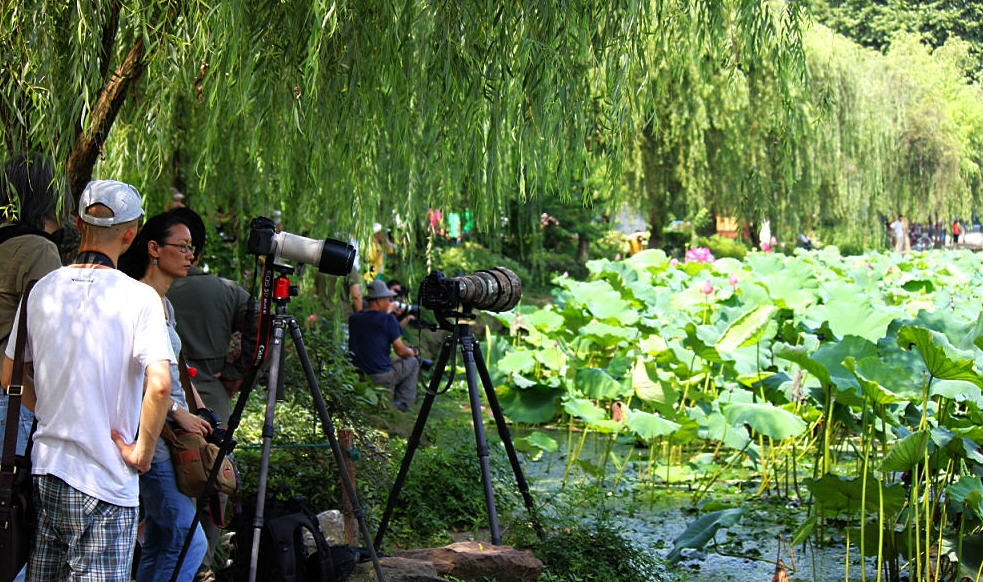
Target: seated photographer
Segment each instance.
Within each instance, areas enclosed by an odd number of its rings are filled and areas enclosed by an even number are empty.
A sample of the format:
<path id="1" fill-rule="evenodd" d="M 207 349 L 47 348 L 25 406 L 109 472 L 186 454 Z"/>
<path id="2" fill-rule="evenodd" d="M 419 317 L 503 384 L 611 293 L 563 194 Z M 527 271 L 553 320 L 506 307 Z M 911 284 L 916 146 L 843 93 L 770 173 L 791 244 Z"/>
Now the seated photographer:
<path id="1" fill-rule="evenodd" d="M 390 313 L 392 298 L 396 295 L 381 279 L 370 282 L 364 297 L 367 303 L 365 310 L 354 313 L 349 317 L 349 346 L 355 366 L 377 384 L 392 388 L 395 406 L 405 413 L 416 399 L 419 364 L 417 357 L 419 353 L 418 348 L 404 344 L 401 338 L 402 329 L 395 316 Z M 391 349 L 400 357 L 396 360 L 390 360 Z"/>

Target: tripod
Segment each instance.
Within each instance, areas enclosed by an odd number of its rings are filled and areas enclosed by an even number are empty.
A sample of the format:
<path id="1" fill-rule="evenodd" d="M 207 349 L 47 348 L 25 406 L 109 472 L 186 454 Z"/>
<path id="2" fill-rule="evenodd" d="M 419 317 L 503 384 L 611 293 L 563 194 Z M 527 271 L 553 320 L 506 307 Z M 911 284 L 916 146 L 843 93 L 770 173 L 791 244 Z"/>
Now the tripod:
<path id="1" fill-rule="evenodd" d="M 462 312 L 436 314 L 440 329 L 452 331 L 452 335 L 445 339 L 438 357 L 423 403 L 407 445 L 407 449 L 386 505 L 375 540 L 375 547 L 381 547 L 391 516 L 408 473 L 412 458 L 419 444 L 428 417 L 437 395 L 437 391 L 449 359 L 455 347 L 459 346 L 464 362 L 478 458 L 480 465 L 492 544 L 501 546 L 501 541 L 489 463 L 489 452 L 484 429 L 476 378 L 480 378 L 501 439 L 505 447 L 519 489 L 538 535 L 542 536 L 542 529 L 536 518 L 536 510 L 497 397 L 495 393 L 480 349 L 475 349 L 477 343 L 470 323 L 475 318 L 470 306 L 464 306 Z M 454 318 L 456 322 L 452 325 L 448 318 Z"/>
<path id="2" fill-rule="evenodd" d="M 277 391 L 284 354 L 283 344 L 288 327 L 307 380 L 309 390 L 324 432 L 329 441 L 344 489 L 352 501 L 352 506 L 379 582 L 386 582 L 379 560 L 371 541 L 371 536 L 350 475 L 345 469 L 344 456 L 336 437 L 335 430 L 303 342 L 300 326 L 286 310 L 291 294 L 290 280 L 286 275 L 292 269 L 281 265 L 274 265 L 282 274 L 276 277 L 272 286 L 272 297 L 276 307 L 272 322 L 272 333 L 267 352 L 261 345 L 256 360 L 248 372 L 235 407 L 228 421 L 226 435 L 221 444 L 219 454 L 210 474 L 204 491 L 198 501 L 199 510 L 192 522 L 170 582 L 176 582 L 177 573 L 187 552 L 203 509 L 207 507 L 207 500 L 214 490 L 214 484 L 221 466 L 221 462 L 234 446 L 233 433 L 238 426 L 248 398 L 256 382 L 259 367 L 265 355 L 269 364 L 267 388 L 268 392 L 262 436 L 262 448 L 249 568 L 249 582 L 256 582 L 264 508 L 266 499 L 267 479 L 272 442 Z M 270 273 L 264 275 L 264 295 L 268 297 L 270 289 Z"/>

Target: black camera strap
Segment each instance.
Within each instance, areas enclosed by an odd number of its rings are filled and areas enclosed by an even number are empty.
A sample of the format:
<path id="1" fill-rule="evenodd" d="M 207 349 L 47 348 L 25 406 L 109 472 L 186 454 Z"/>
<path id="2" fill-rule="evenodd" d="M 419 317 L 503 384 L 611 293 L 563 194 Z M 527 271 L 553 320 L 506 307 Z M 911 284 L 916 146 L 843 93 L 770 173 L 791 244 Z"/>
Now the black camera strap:
<path id="1" fill-rule="evenodd" d="M 252 365 L 257 368 L 261 366 L 265 358 L 269 338 L 271 330 L 271 305 L 273 290 L 274 271 L 270 267 L 273 258 L 268 255 L 262 265 L 262 272 L 259 305 L 259 322 L 257 328 L 257 340 Z M 257 267 L 254 273 L 258 273 L 260 269 L 260 259 L 257 255 Z"/>
<path id="2" fill-rule="evenodd" d="M 116 268 L 115 263 L 105 254 L 101 252 L 92 250 L 87 250 L 79 253 L 74 260 L 72 264 L 90 264 L 99 265 L 114 269 Z"/>

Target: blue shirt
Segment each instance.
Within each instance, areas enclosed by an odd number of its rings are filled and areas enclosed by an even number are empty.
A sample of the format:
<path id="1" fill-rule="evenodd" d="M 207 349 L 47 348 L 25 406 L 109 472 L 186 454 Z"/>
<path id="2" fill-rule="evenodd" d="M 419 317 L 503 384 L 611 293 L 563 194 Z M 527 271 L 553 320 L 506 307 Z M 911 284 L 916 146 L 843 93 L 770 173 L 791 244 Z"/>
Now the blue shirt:
<path id="1" fill-rule="evenodd" d="M 373 374 L 385 372 L 391 369 L 390 353 L 392 343 L 401 336 L 402 330 L 395 316 L 387 312 L 369 309 L 354 313 L 349 318 L 349 346 L 355 366 L 364 373 Z"/>

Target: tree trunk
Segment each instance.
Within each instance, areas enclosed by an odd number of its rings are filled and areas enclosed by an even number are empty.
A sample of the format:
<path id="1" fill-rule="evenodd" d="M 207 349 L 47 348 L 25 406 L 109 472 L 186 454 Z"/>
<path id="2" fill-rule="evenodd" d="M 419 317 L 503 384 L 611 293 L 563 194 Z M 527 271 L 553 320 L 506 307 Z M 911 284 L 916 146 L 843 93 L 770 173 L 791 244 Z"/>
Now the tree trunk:
<path id="1" fill-rule="evenodd" d="M 648 248 L 666 248 L 668 242 L 663 230 L 667 225 L 670 213 L 677 208 L 682 189 L 682 185 L 674 175 L 675 167 L 672 156 L 666 154 L 663 149 L 667 145 L 650 123 L 644 130 L 644 144 L 642 148 L 644 196 L 645 209 L 650 231 Z"/>
<path id="2" fill-rule="evenodd" d="M 78 134 L 67 164 L 67 175 L 73 196 L 77 201 L 85 186 L 91 178 L 93 168 L 105 142 L 111 127 L 122 106 L 131 83 L 141 75 L 144 67 L 145 46 L 142 39 L 138 39 L 124 60 L 107 81 L 106 86 L 101 90 L 91 113 L 89 129 Z"/>
<path id="3" fill-rule="evenodd" d="M 589 257 L 589 246 L 590 240 L 584 233 L 577 233 L 577 249 L 575 259 L 578 264 L 585 264 Z"/>

